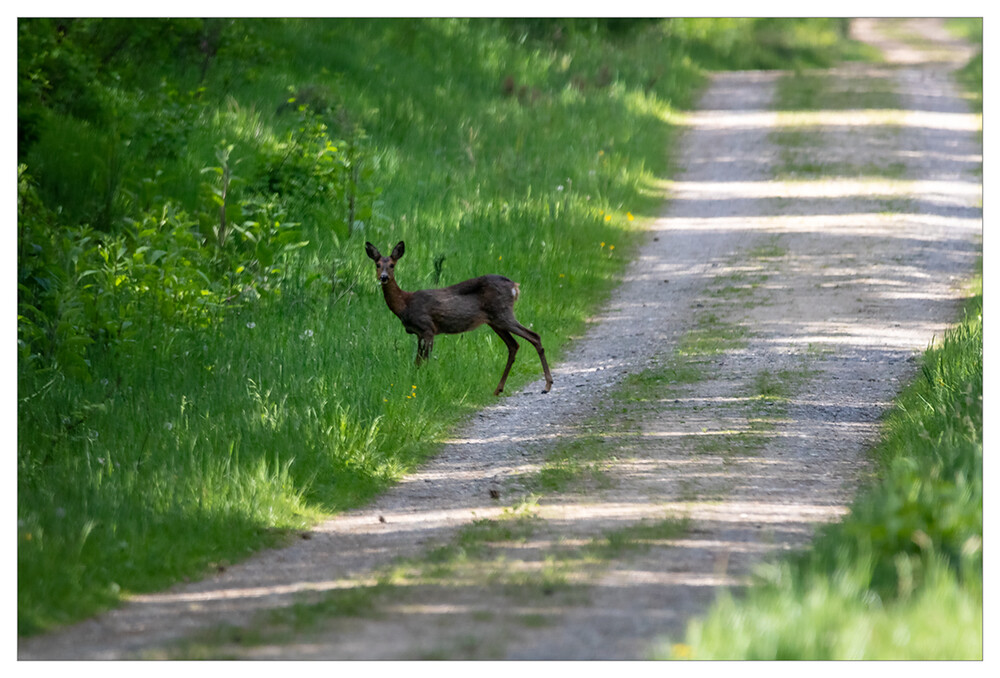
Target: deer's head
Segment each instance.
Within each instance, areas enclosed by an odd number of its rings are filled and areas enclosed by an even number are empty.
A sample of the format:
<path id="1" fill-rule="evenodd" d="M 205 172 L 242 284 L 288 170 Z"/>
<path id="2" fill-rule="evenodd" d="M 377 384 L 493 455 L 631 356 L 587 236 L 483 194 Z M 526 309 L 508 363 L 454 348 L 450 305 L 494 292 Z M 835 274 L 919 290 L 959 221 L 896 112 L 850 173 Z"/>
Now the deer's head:
<path id="1" fill-rule="evenodd" d="M 380 284 L 385 285 L 391 280 L 394 280 L 394 270 L 396 262 L 403 256 L 405 249 L 404 242 L 400 241 L 393 249 L 391 253 L 388 257 L 382 256 L 378 250 L 370 242 L 365 243 L 366 254 L 375 262 L 376 268 L 376 274 Z"/>

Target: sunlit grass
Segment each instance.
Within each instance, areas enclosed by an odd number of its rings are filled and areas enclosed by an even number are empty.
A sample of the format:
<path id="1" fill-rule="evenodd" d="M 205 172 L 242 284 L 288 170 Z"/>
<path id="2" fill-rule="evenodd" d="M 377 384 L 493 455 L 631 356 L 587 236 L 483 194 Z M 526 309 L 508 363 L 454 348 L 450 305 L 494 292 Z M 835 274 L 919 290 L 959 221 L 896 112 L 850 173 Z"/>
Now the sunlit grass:
<path id="1" fill-rule="evenodd" d="M 18 633 L 35 633 L 113 605 L 126 595 L 209 574 L 330 514 L 365 502 L 420 463 L 464 416 L 489 402 L 506 357 L 505 346 L 488 330 L 438 338 L 430 364 L 414 368 L 415 342 L 386 307 L 363 249 L 365 239 L 385 248 L 402 239 L 408 246 L 396 274 L 404 290 L 441 286 L 486 273 L 501 273 L 522 284 L 517 318 L 540 333 L 552 363 L 611 289 L 663 199 L 657 188 L 669 172 L 670 123 L 703 82 L 703 63 L 691 57 L 721 35 L 706 23 L 651 23 L 624 40 L 581 30 L 557 45 L 548 38 L 512 39 L 506 22 L 452 20 L 255 20 L 242 22 L 205 73 L 162 59 L 138 69 L 112 91 L 123 127 L 107 130 L 54 114 L 45 118 L 26 163 L 68 222 L 96 212 L 110 225 L 169 204 L 198 216 L 207 230 L 219 219 L 207 193 L 205 169 L 219 165 L 217 149 L 232 144 L 233 199 L 269 190 L 271 181 L 306 180 L 307 175 L 280 176 L 290 152 L 306 133 L 288 101 L 292 93 L 328 110 L 329 139 L 363 142 L 371 210 L 347 233 L 342 195 L 297 195 L 282 206 L 282 220 L 299 224 L 307 245 L 283 262 L 273 292 L 260 299 L 231 299 L 194 327 L 166 326 L 153 316 L 134 317 L 130 339 L 87 355 L 90 381 L 18 367 Z M 522 350 L 507 385 L 510 392 L 541 376 L 539 363 Z M 754 24 L 737 22 L 724 28 L 731 39 Z M 504 93 L 508 76 L 516 90 Z"/>

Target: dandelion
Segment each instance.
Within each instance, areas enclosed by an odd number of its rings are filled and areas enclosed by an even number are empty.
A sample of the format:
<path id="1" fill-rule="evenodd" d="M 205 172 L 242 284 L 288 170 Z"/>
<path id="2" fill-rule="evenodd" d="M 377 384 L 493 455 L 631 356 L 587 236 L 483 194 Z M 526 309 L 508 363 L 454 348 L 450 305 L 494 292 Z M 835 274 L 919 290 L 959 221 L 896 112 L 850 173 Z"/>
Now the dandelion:
<path id="1" fill-rule="evenodd" d="M 691 646 L 680 643 L 672 645 L 672 651 L 674 656 L 681 659 L 687 659 L 693 657 L 693 652 Z"/>
<path id="2" fill-rule="evenodd" d="M 564 278 L 565 276 L 565 274 L 561 273 L 559 275 L 560 278 Z"/>
<path id="3" fill-rule="evenodd" d="M 606 243 L 602 241 L 600 244 L 600 247 L 603 248 L 605 247 Z"/>
<path id="4" fill-rule="evenodd" d="M 615 248 L 614 244 L 609 246 L 609 251 L 613 251 Z"/>
<path id="5" fill-rule="evenodd" d="M 630 212 L 627 213 L 627 218 L 629 221 L 633 221 L 634 219 L 634 217 L 632 213 Z"/>
<path id="6" fill-rule="evenodd" d="M 502 260 L 502 255 L 498 257 L 498 261 Z"/>
<path id="7" fill-rule="evenodd" d="M 605 222 L 610 222 L 611 218 L 611 215 L 605 215 Z"/>

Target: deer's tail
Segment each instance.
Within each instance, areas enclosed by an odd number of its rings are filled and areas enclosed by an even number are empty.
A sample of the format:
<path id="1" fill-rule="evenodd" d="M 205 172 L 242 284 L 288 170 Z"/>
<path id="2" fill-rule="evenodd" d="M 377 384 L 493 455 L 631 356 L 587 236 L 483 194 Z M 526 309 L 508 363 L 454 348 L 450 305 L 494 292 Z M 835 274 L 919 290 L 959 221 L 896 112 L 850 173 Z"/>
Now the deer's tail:
<path id="1" fill-rule="evenodd" d="M 519 283 L 514 282 L 511 292 L 514 301 L 517 301 L 520 295 Z"/>

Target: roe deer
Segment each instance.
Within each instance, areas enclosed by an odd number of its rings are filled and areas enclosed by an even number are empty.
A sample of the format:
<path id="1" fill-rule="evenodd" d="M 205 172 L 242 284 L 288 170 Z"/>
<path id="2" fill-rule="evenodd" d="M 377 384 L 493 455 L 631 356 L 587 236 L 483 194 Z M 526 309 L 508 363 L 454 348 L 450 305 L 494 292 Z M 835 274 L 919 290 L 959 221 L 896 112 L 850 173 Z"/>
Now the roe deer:
<path id="1" fill-rule="evenodd" d="M 553 383 L 539 335 L 518 323 L 513 312 L 513 305 L 519 295 L 519 284 L 501 275 L 484 275 L 444 288 L 406 292 L 399 287 L 394 278 L 395 263 L 404 255 L 404 242 L 400 241 L 388 257 L 383 256 L 370 242 L 365 244 L 367 255 L 375 262 L 377 275 L 388 307 L 402 322 L 406 332 L 417 335 L 418 343 L 416 361 L 418 365 L 430 356 L 435 335 L 464 333 L 486 324 L 497 333 L 507 346 L 509 351 L 507 363 L 494 395 L 498 395 L 502 392 L 519 346 L 513 335 L 518 335 L 528 340 L 538 352 L 546 381 L 543 393 L 548 393 Z"/>

